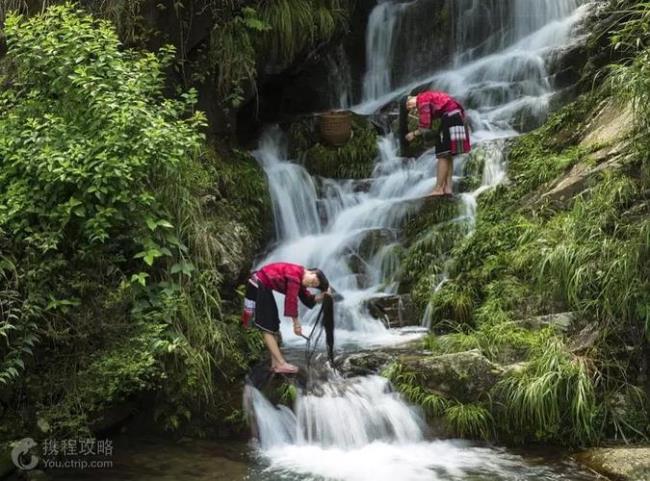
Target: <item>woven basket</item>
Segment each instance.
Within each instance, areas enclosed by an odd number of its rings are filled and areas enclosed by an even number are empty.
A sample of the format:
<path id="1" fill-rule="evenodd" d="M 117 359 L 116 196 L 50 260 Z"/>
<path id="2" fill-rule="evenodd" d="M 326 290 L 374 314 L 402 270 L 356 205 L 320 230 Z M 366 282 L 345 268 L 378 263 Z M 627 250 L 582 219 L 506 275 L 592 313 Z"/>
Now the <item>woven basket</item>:
<path id="1" fill-rule="evenodd" d="M 319 115 L 319 129 L 321 138 L 324 142 L 333 146 L 342 146 L 350 139 L 352 132 L 352 114 L 348 111 L 331 111 Z"/>

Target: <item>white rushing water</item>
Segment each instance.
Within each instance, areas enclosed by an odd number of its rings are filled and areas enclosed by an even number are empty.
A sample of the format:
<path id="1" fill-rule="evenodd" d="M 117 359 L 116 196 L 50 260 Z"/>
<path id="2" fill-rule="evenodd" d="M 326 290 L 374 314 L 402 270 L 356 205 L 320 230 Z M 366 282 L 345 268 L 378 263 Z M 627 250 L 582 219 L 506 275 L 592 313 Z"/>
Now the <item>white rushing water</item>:
<path id="1" fill-rule="evenodd" d="M 267 132 L 260 142 L 260 147 L 256 154 L 267 174 L 275 213 L 276 231 L 281 242 L 260 264 L 278 261 L 288 261 L 323 269 L 335 289 L 344 296 L 344 300 L 336 304 L 337 343 L 353 342 L 366 345 L 381 344 L 397 340 L 399 336 L 387 330 L 381 322 L 371 317 L 362 301 L 370 297 L 394 293 L 396 286 L 393 278 L 397 265 L 395 249 L 398 245 L 397 233 L 405 216 L 418 208 L 419 204 L 411 201 L 419 198 L 431 191 L 436 179 L 431 177 L 435 158 L 431 152 L 416 160 L 405 161 L 397 156 L 397 147 L 393 135 L 380 139 L 379 155 L 373 178 L 366 182 L 319 180 L 322 196 L 318 196 L 316 183 L 301 166 L 287 161 L 283 134 L 276 128 Z M 283 325 L 284 342 L 301 344 L 305 342 L 290 332 L 290 324 Z M 308 321 L 316 313 L 303 310 Z"/>
<path id="2" fill-rule="evenodd" d="M 265 471 L 251 479 L 294 481 L 340 480 L 349 481 L 523 481 L 585 481 L 593 479 L 582 474 L 561 469 L 556 471 L 500 449 L 482 446 L 461 441 L 428 439 L 425 424 L 418 409 L 408 406 L 390 387 L 386 379 L 376 376 L 344 380 L 325 384 L 320 393 L 299 395 L 292 410 L 285 406 L 275 407 L 255 388 L 247 385 L 245 394 L 246 402 L 255 415 Z"/>
<path id="3" fill-rule="evenodd" d="M 372 178 L 360 181 L 311 178 L 304 168 L 288 160 L 285 137 L 277 127 L 266 131 L 255 154 L 268 176 L 274 211 L 277 243 L 261 262 L 286 261 L 322 268 L 344 300 L 336 303 L 336 345 L 371 346 L 398 342 L 419 334 L 401 335 L 370 316 L 364 302 L 372 297 L 394 294 L 398 287 L 394 276 L 399 268 L 399 231 L 405 218 L 420 207 L 419 198 L 431 191 L 435 181 L 435 154 L 429 151 L 417 159 L 399 158 L 396 138 L 391 134 L 379 139 L 379 152 Z M 425 77 L 409 78 L 406 85 L 394 85 L 389 71 L 395 63 L 396 43 L 405 32 L 400 29 L 408 23 L 401 16 L 417 14 L 421 0 L 406 3 L 380 2 L 369 17 L 367 68 L 364 84 L 364 103 L 354 108 L 359 112 L 372 112 L 414 87 L 428 84 L 448 91 L 465 103 L 475 129 L 473 138 L 485 159 L 482 186 L 474 192 L 461 194 L 458 213 L 453 222 L 462 222 L 468 233 L 473 229 L 478 195 L 505 179 L 504 137 L 515 135 L 524 119 L 544 116 L 554 89 L 546 67 L 558 49 L 570 43 L 572 31 L 587 10 L 576 0 L 449 0 L 454 19 L 454 68 L 436 72 L 434 66 Z M 348 481 L 531 480 L 567 479 L 548 475 L 519 457 L 498 450 L 449 441 L 430 441 L 421 413 L 393 392 L 387 380 L 378 376 L 344 379 L 333 373 L 317 392 L 300 392 L 292 409 L 274 406 L 254 387 L 247 386 L 245 405 L 256 420 L 259 444 L 270 471 L 280 473 L 282 479 L 332 479 Z M 283 339 L 288 348 L 304 346 L 304 341 L 292 334 L 290 323 L 282 323 Z M 308 324 L 316 313 L 302 309 L 303 324 Z M 437 282 L 439 289 L 447 279 L 443 272 Z M 461 173 L 462 161 L 456 164 L 455 174 Z"/>
<path id="4" fill-rule="evenodd" d="M 454 38 L 455 52 L 452 59 L 452 68 L 440 71 L 440 65 L 432 63 L 430 73 L 422 74 L 419 70 L 416 77 L 406 75 L 406 83 L 376 90 L 378 95 L 364 97 L 362 103 L 353 107 L 357 113 L 368 114 L 416 88 L 429 87 L 449 92 L 464 104 L 469 115 L 474 132 L 473 137 L 476 141 L 492 138 L 516 135 L 526 124 L 534 124 L 544 118 L 554 93 L 548 67 L 561 52 L 574 41 L 575 28 L 591 8 L 591 3 L 575 0 L 453 0 L 449 8 L 454 12 Z M 408 8 L 390 8 L 380 3 L 374 11 L 391 12 L 398 18 L 387 23 L 392 27 L 384 30 L 377 28 L 376 35 L 383 38 L 368 45 L 370 49 L 377 46 L 369 57 L 385 57 L 373 63 L 379 65 L 391 64 L 396 56 L 405 55 L 392 47 L 385 47 L 386 43 L 392 44 L 403 33 L 395 30 L 394 25 L 400 25 L 399 16 L 417 9 L 418 2 L 412 2 Z M 407 30 L 404 35 L 415 35 Z M 418 48 L 414 38 L 414 49 Z"/>

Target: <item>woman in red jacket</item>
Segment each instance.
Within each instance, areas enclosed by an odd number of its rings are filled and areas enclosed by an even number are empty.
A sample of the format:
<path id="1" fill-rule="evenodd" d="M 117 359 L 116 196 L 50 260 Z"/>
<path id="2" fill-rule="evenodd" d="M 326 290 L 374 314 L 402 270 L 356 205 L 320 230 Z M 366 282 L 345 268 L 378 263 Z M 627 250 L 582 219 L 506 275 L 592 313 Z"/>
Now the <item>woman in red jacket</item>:
<path id="1" fill-rule="evenodd" d="M 426 91 L 414 96 L 408 96 L 406 102 L 406 108 L 410 111 L 417 109 L 419 120 L 418 129 L 406 135 L 406 140 L 410 142 L 430 129 L 433 120 L 440 118 L 441 124 L 436 139 L 436 155 L 438 159 L 437 170 L 437 184 L 431 195 L 436 196 L 452 196 L 453 156 L 460 154 L 468 153 L 471 149 L 469 131 L 465 119 L 465 113 L 462 105 L 447 93 L 436 91 Z"/>
<path id="2" fill-rule="evenodd" d="M 330 293 L 328 280 L 320 269 L 307 269 L 300 265 L 288 263 L 271 263 L 252 273 L 247 284 L 243 322 L 246 324 L 254 311 L 254 325 L 263 332 L 264 341 L 271 355 L 271 370 L 280 373 L 294 373 L 298 371 L 298 367 L 286 362 L 280 350 L 275 335 L 279 332 L 280 322 L 278 310 L 273 294 L 273 290 L 285 294 L 284 309 L 284 316 L 292 318 L 294 334 L 302 336 L 302 330 L 298 316 L 298 298 L 310 309 L 314 307 L 316 303 L 321 302 L 324 296 Z M 321 294 L 315 296 L 310 293 L 307 288 L 320 288 Z"/>

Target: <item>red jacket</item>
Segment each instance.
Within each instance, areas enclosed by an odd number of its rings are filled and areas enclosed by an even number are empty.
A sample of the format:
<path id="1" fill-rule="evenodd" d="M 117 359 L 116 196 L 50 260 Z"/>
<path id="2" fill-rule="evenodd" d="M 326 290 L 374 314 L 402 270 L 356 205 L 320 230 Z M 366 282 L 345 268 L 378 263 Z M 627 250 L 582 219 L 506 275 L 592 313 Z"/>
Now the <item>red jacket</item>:
<path id="1" fill-rule="evenodd" d="M 431 127 L 432 120 L 439 118 L 446 113 L 456 110 L 460 110 L 463 115 L 464 113 L 463 108 L 459 102 L 449 95 L 443 92 L 437 91 L 425 91 L 417 96 L 417 106 L 419 118 L 419 128 L 427 129 Z"/>
<path id="2" fill-rule="evenodd" d="M 298 317 L 298 307 L 297 300 L 299 296 L 301 300 L 308 308 L 313 308 L 316 303 L 315 298 L 302 284 L 302 279 L 305 271 L 304 267 L 296 264 L 286 263 L 273 263 L 267 265 L 256 271 L 258 280 L 267 288 L 285 294 L 284 315 L 288 317 Z"/>

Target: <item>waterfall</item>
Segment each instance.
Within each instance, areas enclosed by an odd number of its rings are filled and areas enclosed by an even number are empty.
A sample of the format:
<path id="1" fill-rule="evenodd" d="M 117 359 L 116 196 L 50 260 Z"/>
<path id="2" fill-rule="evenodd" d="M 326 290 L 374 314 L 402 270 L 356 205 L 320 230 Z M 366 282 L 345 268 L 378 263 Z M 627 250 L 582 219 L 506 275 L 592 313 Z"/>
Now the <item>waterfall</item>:
<path id="1" fill-rule="evenodd" d="M 449 91 L 466 105 L 474 129 L 475 155 L 484 155 L 482 184 L 476 191 L 460 194 L 460 214 L 451 222 L 462 222 L 470 233 L 474 226 L 478 195 L 502 182 L 505 177 L 504 138 L 518 133 L 524 124 L 533 124 L 544 117 L 554 90 L 547 65 L 554 51 L 570 43 L 574 29 L 589 8 L 576 0 L 448 0 L 447 9 L 453 20 L 449 37 L 454 46 L 445 71 L 439 62 L 426 63 L 426 55 L 415 53 L 405 60 L 408 43 L 416 50 L 421 31 L 405 26 L 428 22 L 431 11 L 422 8 L 440 1 L 416 0 L 408 3 L 380 2 L 370 14 L 367 35 L 367 69 L 363 90 L 364 102 L 353 110 L 370 113 L 415 87 L 431 86 Z M 344 300 L 336 303 L 337 347 L 348 349 L 392 343 L 419 335 L 390 330 L 370 315 L 364 301 L 371 297 L 396 293 L 396 273 L 399 269 L 399 230 L 405 218 L 421 206 L 417 199 L 430 192 L 435 182 L 436 153 L 430 151 L 415 159 L 401 159 L 393 133 L 378 139 L 379 152 L 371 178 L 361 181 L 312 178 L 304 168 L 287 159 L 284 136 L 277 127 L 266 132 L 255 155 L 267 174 L 274 210 L 277 243 L 259 264 L 282 260 L 322 268 Z M 293 408 L 273 406 L 255 387 L 247 386 L 245 405 L 256 421 L 259 445 L 271 471 L 279 472 L 288 479 L 336 479 L 348 481 L 427 481 L 467 479 L 479 480 L 554 479 L 540 468 L 528 465 L 520 458 L 498 450 L 449 441 L 430 441 L 422 414 L 392 390 L 390 383 L 380 376 L 343 379 L 332 372 L 317 392 L 299 392 Z M 285 350 L 304 346 L 304 341 L 291 333 L 289 323 L 282 323 Z M 304 325 L 309 325 L 316 313 L 300 308 Z M 445 285 L 446 273 L 441 273 L 436 290 Z M 456 163 L 455 175 L 461 172 L 462 162 Z M 394 68 L 398 59 L 404 68 Z M 429 322 L 430 307 L 423 322 Z"/>
<path id="2" fill-rule="evenodd" d="M 593 479 L 564 469 L 556 472 L 538 462 L 529 462 L 520 456 L 498 449 L 456 440 L 429 440 L 419 410 L 408 406 L 391 388 L 386 380 L 375 375 L 361 379 L 340 380 L 323 386 L 323 392 L 317 394 L 299 393 L 292 410 L 285 406 L 275 407 L 254 387 L 247 386 L 245 391 L 246 403 L 254 414 L 254 421 L 258 429 L 259 443 L 265 464 L 262 471 L 253 473 L 250 479 L 300 481 L 340 480 L 345 481 L 516 481 L 524 479 L 532 481 L 588 481 Z"/>
<path id="3" fill-rule="evenodd" d="M 387 331 L 383 324 L 369 315 L 363 301 L 372 296 L 391 293 L 392 276 L 396 271 L 396 256 L 392 247 L 398 245 L 396 233 L 406 215 L 418 209 L 418 204 L 410 201 L 423 196 L 433 188 L 433 154 L 426 155 L 405 165 L 397 155 L 397 144 L 392 134 L 379 141 L 379 155 L 368 191 L 359 191 L 354 181 L 320 180 L 320 198 L 316 193 L 316 184 L 303 167 L 286 160 L 282 146 L 287 142 L 278 128 L 266 132 L 255 154 L 267 175 L 276 221 L 276 235 L 280 242 L 259 264 L 277 261 L 288 261 L 322 268 L 335 289 L 344 296 L 344 300 L 336 304 L 337 336 L 339 346 L 349 341 L 368 345 L 381 344 L 395 339 L 395 334 Z M 285 342 L 292 344 L 304 342 L 286 330 Z M 307 326 L 316 313 L 305 310 L 301 312 Z"/>
<path id="4" fill-rule="evenodd" d="M 374 95 L 364 95 L 362 103 L 352 108 L 359 113 L 368 114 L 413 89 L 427 87 L 447 91 L 463 103 L 468 111 L 476 140 L 514 135 L 518 132 L 538 125 L 545 117 L 553 93 L 552 78 L 548 67 L 559 51 L 571 44 L 573 31 L 589 10 L 591 3 L 575 0 L 448 0 L 446 8 L 452 15 L 452 57 L 441 62 L 442 55 L 439 48 L 422 41 L 421 27 L 417 28 L 419 18 L 429 18 L 436 9 L 426 0 L 419 0 L 397 7 L 391 3 L 378 5 L 370 16 L 379 11 L 393 15 L 384 21 L 392 28 L 383 33 L 382 48 L 376 48 L 376 43 L 368 45 L 368 54 L 377 57 L 373 64 L 390 65 L 389 71 L 398 71 L 391 80 L 389 88 L 373 89 Z M 378 76 L 364 77 L 364 92 L 370 93 L 370 82 Z M 428 48 L 433 53 L 427 59 L 426 52 Z M 407 61 L 411 57 L 418 57 L 416 61 Z"/>
<path id="5" fill-rule="evenodd" d="M 328 69 L 328 83 L 330 90 L 330 94 L 329 105 L 334 109 L 348 109 L 352 104 L 352 76 L 349 61 L 341 44 L 334 52 L 327 56 L 326 61 Z"/>
<path id="6" fill-rule="evenodd" d="M 369 17 L 366 38 L 366 61 L 367 69 L 363 79 L 363 99 L 368 100 L 380 97 L 391 91 L 391 76 L 393 53 L 393 36 L 395 32 L 399 13 L 402 9 L 401 4 L 395 4 L 389 1 L 381 1 L 372 11 Z"/>
<path id="7" fill-rule="evenodd" d="M 287 155 L 286 143 L 277 128 L 263 135 L 257 157 L 266 172 L 272 200 L 276 237 L 284 240 L 301 238 L 306 235 L 320 231 L 320 221 L 316 205 L 317 196 L 313 180 L 305 170 L 299 166 L 288 162 L 281 162 L 280 159 L 285 159 Z"/>

